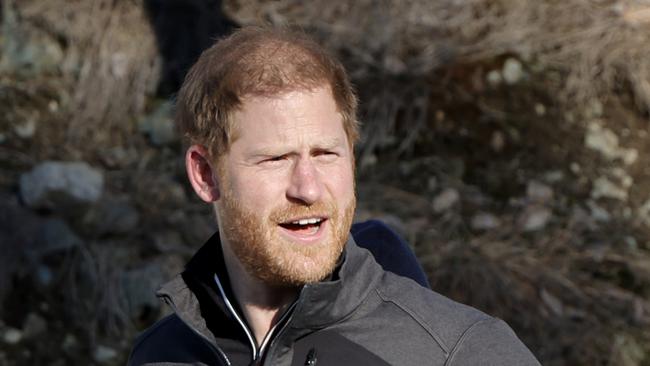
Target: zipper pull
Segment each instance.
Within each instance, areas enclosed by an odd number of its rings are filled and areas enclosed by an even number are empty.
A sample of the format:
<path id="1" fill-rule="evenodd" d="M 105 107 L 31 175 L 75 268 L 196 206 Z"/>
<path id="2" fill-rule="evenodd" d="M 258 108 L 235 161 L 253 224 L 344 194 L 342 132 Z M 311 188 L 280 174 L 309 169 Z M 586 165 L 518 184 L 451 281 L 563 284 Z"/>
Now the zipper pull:
<path id="1" fill-rule="evenodd" d="M 317 360 L 317 356 L 315 348 L 311 348 L 308 353 L 307 356 L 304 366 L 312 366 L 316 365 Z"/>

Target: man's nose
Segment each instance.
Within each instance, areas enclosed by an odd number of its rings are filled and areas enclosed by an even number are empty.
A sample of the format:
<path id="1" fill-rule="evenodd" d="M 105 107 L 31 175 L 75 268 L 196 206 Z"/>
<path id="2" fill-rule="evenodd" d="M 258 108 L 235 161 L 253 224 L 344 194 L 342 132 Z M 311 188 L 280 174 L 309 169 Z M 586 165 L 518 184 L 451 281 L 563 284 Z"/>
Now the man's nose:
<path id="1" fill-rule="evenodd" d="M 291 175 L 291 181 L 287 193 L 288 200 L 299 201 L 304 204 L 310 205 L 318 201 L 321 197 L 323 188 L 320 176 L 313 162 L 308 158 L 299 158 L 293 168 Z"/>

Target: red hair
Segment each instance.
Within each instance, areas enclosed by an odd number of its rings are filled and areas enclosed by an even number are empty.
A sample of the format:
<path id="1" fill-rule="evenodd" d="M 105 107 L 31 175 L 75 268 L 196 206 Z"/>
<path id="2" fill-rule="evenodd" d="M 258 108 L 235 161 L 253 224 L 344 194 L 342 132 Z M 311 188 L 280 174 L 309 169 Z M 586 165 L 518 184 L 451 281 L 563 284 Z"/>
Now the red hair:
<path id="1" fill-rule="evenodd" d="M 191 144 L 204 145 L 215 160 L 228 150 L 233 137 L 233 123 L 231 115 L 242 103 L 242 98 L 249 96 L 272 96 L 296 90 L 311 90 L 324 86 L 329 87 L 343 120 L 343 125 L 350 144 L 354 144 L 358 138 L 357 98 L 342 64 L 322 47 L 303 33 L 282 29 L 255 27 L 244 27 L 217 42 L 203 53 L 188 73 L 177 97 L 176 121 L 185 139 Z"/>

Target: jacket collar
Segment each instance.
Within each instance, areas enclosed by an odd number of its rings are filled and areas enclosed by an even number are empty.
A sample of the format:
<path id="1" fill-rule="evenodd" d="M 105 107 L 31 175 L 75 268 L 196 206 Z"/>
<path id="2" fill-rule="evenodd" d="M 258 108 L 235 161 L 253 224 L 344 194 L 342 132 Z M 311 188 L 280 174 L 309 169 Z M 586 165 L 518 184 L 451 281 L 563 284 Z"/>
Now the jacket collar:
<path id="1" fill-rule="evenodd" d="M 337 276 L 330 280 L 304 286 L 299 297 L 292 323 L 293 328 L 319 329 L 335 323 L 347 317 L 359 306 L 376 286 L 382 272 L 380 267 L 368 251 L 357 246 L 350 235 L 344 251 L 344 258 L 338 270 Z"/>
<path id="2" fill-rule="evenodd" d="M 365 249 L 358 247 L 350 235 L 343 252 L 341 261 L 330 278 L 314 284 L 305 285 L 300 293 L 289 324 L 293 329 L 317 330 L 340 321 L 355 311 L 375 287 L 383 272 L 370 253 Z M 226 271 L 218 233 L 215 233 L 194 256 L 186 266 L 185 271 L 162 287 L 156 294 L 170 304 L 179 317 L 205 337 L 214 342 L 216 337 L 209 330 L 210 318 L 215 317 L 233 319 L 226 307 L 213 279 L 215 273 L 221 278 L 226 294 L 230 299 L 234 299 Z"/>

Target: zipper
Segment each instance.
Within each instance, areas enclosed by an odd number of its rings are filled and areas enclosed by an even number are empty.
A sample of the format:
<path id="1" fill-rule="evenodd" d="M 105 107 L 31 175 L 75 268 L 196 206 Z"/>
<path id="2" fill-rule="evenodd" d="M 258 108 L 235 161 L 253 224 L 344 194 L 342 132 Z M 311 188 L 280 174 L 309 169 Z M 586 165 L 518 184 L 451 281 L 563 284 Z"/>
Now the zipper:
<path id="1" fill-rule="evenodd" d="M 288 309 L 284 313 L 280 319 L 272 328 L 267 334 L 260 347 L 259 353 L 260 359 L 261 359 L 266 349 L 266 347 L 269 343 L 271 337 L 274 333 L 278 325 L 282 324 L 281 331 L 288 322 L 284 323 L 286 318 L 293 314 L 293 311 L 296 305 L 297 301 L 294 301 Z"/>
<path id="2" fill-rule="evenodd" d="M 231 363 L 226 354 L 216 345 L 212 342 L 204 335 L 187 322 L 179 313 L 174 303 L 169 296 L 163 295 L 162 297 L 167 305 L 171 307 L 174 312 L 185 325 L 189 328 L 206 343 L 213 352 L 217 358 L 225 362 L 226 366 L 231 366 Z"/>
<path id="3" fill-rule="evenodd" d="M 246 325 L 239 316 L 230 302 L 224 291 L 220 281 L 216 273 L 214 275 L 214 279 L 217 285 L 223 299 L 228 309 L 235 318 L 246 334 L 252 348 L 252 358 L 254 362 L 258 356 L 256 343 L 250 331 Z"/>
<path id="4" fill-rule="evenodd" d="M 306 366 L 315 366 L 318 360 L 317 355 L 316 349 L 313 346 L 308 352 L 306 360 L 304 364 Z"/>
<path id="5" fill-rule="evenodd" d="M 293 314 L 293 310 L 296 306 L 297 300 L 293 302 L 289 308 L 284 313 L 280 319 L 269 331 L 262 342 L 259 348 L 258 348 L 250 330 L 245 323 L 237 313 L 225 293 L 217 274 L 214 274 L 214 279 L 228 309 L 235 318 L 246 334 L 252 348 L 253 364 L 254 364 L 263 359 L 264 352 L 271 338 L 275 339 L 277 337 L 272 337 L 278 325 L 282 324 L 287 317 Z M 283 326 L 282 331 L 284 328 L 284 324 Z"/>
<path id="6" fill-rule="evenodd" d="M 304 287 L 301 289 L 297 299 L 292 306 L 292 310 L 286 322 L 279 331 L 277 335 L 273 339 L 270 344 L 268 350 L 268 358 L 266 359 L 272 360 L 272 357 L 275 350 L 274 346 L 277 342 L 277 341 L 284 333 L 293 318 L 294 314 L 293 308 L 297 307 L 299 301 L 300 301 L 301 297 Z M 262 365 L 265 363 L 263 361 Z"/>

